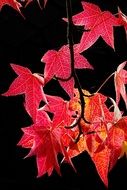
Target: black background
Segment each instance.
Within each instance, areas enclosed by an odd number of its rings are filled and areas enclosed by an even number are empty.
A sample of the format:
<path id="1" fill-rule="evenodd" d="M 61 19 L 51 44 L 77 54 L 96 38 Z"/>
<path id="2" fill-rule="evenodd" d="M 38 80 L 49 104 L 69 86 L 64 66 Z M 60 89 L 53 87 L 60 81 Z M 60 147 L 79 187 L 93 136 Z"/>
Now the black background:
<path id="1" fill-rule="evenodd" d="M 7 97 L 0 96 L 0 190 L 16 188 L 16 189 L 43 190 L 57 189 L 66 190 L 80 190 L 85 189 L 104 190 L 106 189 L 96 172 L 94 165 L 87 154 L 88 153 L 83 153 L 79 156 L 73 159 L 77 172 L 76 174 L 71 167 L 65 164 L 61 166 L 62 177 L 58 176 L 55 171 L 50 178 L 46 175 L 38 179 L 36 178 L 37 172 L 36 167 L 35 158 L 22 159 L 29 152 L 16 146 L 22 135 L 21 128 L 31 124 L 31 120 L 25 111 L 23 105 L 24 96 L 20 96 L 5 98 Z M 31 3 L 26 9 L 22 9 L 22 12 L 26 18 L 26 20 L 17 12 L 8 6 L 4 6 L 0 14 L 0 93 L 4 93 L 8 88 L 16 76 L 10 67 L 9 63 L 15 63 L 29 68 L 33 72 L 43 72 L 43 65 L 40 61 L 44 53 L 49 49 L 58 49 L 67 42 L 66 35 L 66 23 L 60 19 L 66 17 L 65 0 L 48 0 L 45 10 L 41 10 L 36 2 Z M 78 71 L 78 75 L 82 86 L 93 93 L 109 75 L 114 71 L 115 71 L 118 65 L 127 59 L 127 44 L 125 34 L 123 27 L 115 28 L 115 51 L 106 45 L 106 44 L 101 38 L 88 50 L 83 53 L 84 55 L 94 67 L 94 71 Z M 119 189 L 126 190 L 127 168 L 127 160 L 124 158 L 120 159 L 109 175 L 109 189 L 112 190 Z M 113 13 L 117 13 L 117 6 L 119 6 L 126 15 L 127 13 L 127 2 L 119 0 L 120 1 L 112 0 L 105 0 L 101 1 L 93 0 L 88 2 L 95 3 L 100 6 L 102 10 L 107 10 L 107 9 Z M 45 92 L 52 94 L 57 94 L 67 99 L 66 93 L 59 87 L 58 83 L 52 81 L 46 87 Z M 100 91 L 108 96 L 114 96 L 113 78 L 112 80 Z M 82 10 L 80 0 L 72 0 L 73 4 L 73 14 L 75 14 Z M 83 32 L 75 27 L 74 34 L 74 38 L 75 44 L 79 42 L 82 33 Z M 125 109 L 123 102 L 120 108 Z"/>

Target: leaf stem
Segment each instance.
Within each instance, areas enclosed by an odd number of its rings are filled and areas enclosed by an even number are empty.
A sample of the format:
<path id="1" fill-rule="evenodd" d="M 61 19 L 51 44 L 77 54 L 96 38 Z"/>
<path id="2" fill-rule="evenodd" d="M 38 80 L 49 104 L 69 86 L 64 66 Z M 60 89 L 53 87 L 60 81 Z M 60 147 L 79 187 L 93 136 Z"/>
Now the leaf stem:
<path id="1" fill-rule="evenodd" d="M 108 77 L 101 85 L 95 93 L 98 93 L 101 89 L 107 82 L 115 73 L 114 71 L 113 73 L 108 76 Z"/>

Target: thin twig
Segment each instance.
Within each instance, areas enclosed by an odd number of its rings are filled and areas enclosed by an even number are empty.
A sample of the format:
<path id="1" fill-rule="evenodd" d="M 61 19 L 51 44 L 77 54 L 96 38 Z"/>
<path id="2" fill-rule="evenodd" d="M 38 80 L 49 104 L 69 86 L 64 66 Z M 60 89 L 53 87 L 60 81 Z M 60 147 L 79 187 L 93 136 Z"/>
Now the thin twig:
<path id="1" fill-rule="evenodd" d="M 106 83 L 115 73 L 114 71 L 113 73 L 108 76 L 108 77 L 102 84 L 98 89 L 96 92 L 97 94 Z"/>

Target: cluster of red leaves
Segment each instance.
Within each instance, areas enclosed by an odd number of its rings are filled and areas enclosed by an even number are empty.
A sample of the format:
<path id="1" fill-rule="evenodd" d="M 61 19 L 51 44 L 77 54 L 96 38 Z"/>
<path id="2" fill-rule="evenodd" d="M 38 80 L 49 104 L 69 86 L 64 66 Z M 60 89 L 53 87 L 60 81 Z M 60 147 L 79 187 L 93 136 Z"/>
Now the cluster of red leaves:
<path id="1" fill-rule="evenodd" d="M 68 45 L 63 45 L 58 51 L 54 50 L 50 50 L 44 54 L 41 61 L 45 63 L 44 76 L 34 73 L 34 74 L 27 68 L 13 64 L 10 65 L 18 76 L 13 82 L 7 92 L 1 95 L 10 96 L 25 94 L 25 109 L 31 117 L 33 121 L 32 125 L 22 129 L 24 133 L 18 145 L 30 149 L 28 156 L 36 156 L 36 159 L 38 171 L 38 176 L 41 176 L 47 172 L 50 176 L 54 168 L 60 175 L 60 168 L 57 156 L 60 154 L 63 156 L 62 162 L 66 161 L 74 167 L 71 161 L 72 158 L 80 154 L 84 151 L 87 151 L 95 164 L 97 170 L 100 177 L 106 186 L 108 185 L 108 173 L 113 167 L 116 164 L 117 160 L 127 152 L 127 116 L 122 116 L 122 112 L 118 108 L 121 95 L 127 108 L 127 96 L 125 86 L 127 82 L 127 72 L 124 68 L 127 62 L 120 64 L 114 74 L 114 82 L 116 94 L 116 101 L 109 97 L 113 110 L 109 108 L 106 104 L 107 97 L 100 93 L 91 94 L 82 89 L 83 94 L 88 94 L 84 98 L 85 105 L 84 112 L 84 118 L 90 123 L 87 123 L 82 119 L 77 122 L 79 117 L 80 117 L 82 107 L 78 89 L 74 89 L 75 81 L 71 72 L 70 59 L 70 53 Z M 73 20 L 74 24 L 84 26 L 85 30 L 79 44 L 74 46 L 74 51 L 75 69 L 93 69 L 93 68 L 85 57 L 79 54 L 94 44 L 97 39 L 101 36 L 106 43 L 113 48 L 114 48 L 113 26 L 119 26 L 123 25 L 127 33 L 127 17 L 119 10 L 116 18 L 111 12 L 107 11 L 102 12 L 98 6 L 91 3 L 83 2 L 82 1 L 83 11 L 73 16 Z M 70 100 L 66 101 L 60 97 L 47 95 L 43 89 L 46 84 L 55 77 L 63 89 L 68 93 Z M 14 0 L 5 0 L 0 2 L 0 9 L 3 5 L 7 4 L 18 10 L 21 5 Z M 78 135 L 79 131 L 78 125 L 80 125 L 82 132 L 77 143 L 75 143 L 75 140 Z M 41 100 L 46 104 L 42 107 L 39 107 Z M 78 123 L 74 128 L 68 128 L 76 122 Z M 27 4 L 31 1 L 32 0 L 28 0 Z M 43 2 L 46 4 L 47 0 Z M 66 80 L 60 80 L 62 79 L 68 79 Z"/>
<path id="2" fill-rule="evenodd" d="M 27 3 L 26 4 L 26 6 L 34 0 L 20 0 L 20 2 L 21 2 L 20 4 L 17 0 L 0 0 L 0 8 L 1 10 L 4 5 L 8 5 L 15 9 L 16 10 L 20 12 L 20 7 L 21 9 L 22 5 L 21 3 L 23 2 Z M 47 0 L 43 0 L 44 2 L 44 8 L 46 6 Z M 40 1 L 41 0 L 37 0 L 38 3 L 41 8 Z"/>

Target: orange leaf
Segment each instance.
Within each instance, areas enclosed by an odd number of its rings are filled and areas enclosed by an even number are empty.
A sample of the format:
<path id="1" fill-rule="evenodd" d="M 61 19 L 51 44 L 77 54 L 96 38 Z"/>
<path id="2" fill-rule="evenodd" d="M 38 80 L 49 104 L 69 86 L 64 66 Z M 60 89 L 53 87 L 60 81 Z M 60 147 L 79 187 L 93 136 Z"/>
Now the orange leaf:
<path id="1" fill-rule="evenodd" d="M 111 150 L 110 166 L 110 171 L 113 168 L 121 154 L 122 148 L 123 143 L 125 139 L 124 135 L 124 131 L 121 129 L 117 127 L 117 123 L 116 125 L 112 127 L 109 131 L 108 137 L 107 138 L 108 148 L 112 149 Z"/>
<path id="2" fill-rule="evenodd" d="M 72 157 L 70 158 L 77 156 L 84 151 L 87 150 L 86 140 L 84 136 L 82 135 L 77 143 L 75 143 L 73 142 L 70 147 L 69 146 L 68 153 L 69 157 Z"/>
<path id="3" fill-rule="evenodd" d="M 104 150 L 103 148 L 103 150 L 99 152 L 94 154 L 92 158 L 93 161 L 96 167 L 98 173 L 100 177 L 106 186 L 108 186 L 108 172 L 110 157 L 110 149 L 107 147 L 106 146 Z"/>

